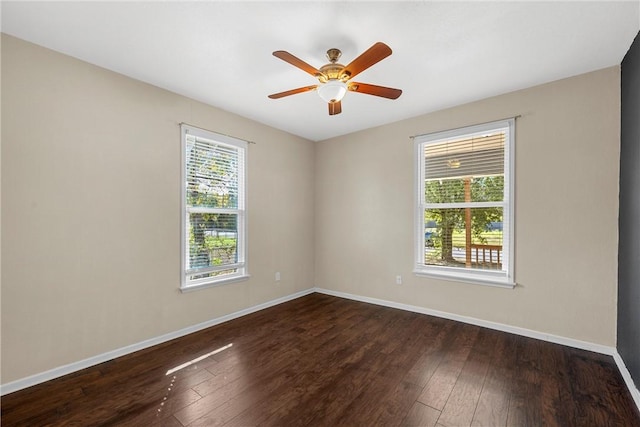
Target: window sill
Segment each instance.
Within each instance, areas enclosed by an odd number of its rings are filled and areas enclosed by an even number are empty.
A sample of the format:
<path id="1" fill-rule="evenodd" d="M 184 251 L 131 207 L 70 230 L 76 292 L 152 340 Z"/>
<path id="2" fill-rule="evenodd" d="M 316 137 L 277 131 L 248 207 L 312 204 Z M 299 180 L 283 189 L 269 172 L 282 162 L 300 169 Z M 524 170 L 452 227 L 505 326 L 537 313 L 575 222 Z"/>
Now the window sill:
<path id="1" fill-rule="evenodd" d="M 248 280 L 251 276 L 248 274 L 243 274 L 245 275 L 231 277 L 210 282 L 203 283 L 187 286 L 181 286 L 179 290 L 183 293 L 186 293 L 207 288 L 215 287 L 229 284 Z"/>
<path id="2" fill-rule="evenodd" d="M 423 277 L 435 278 L 443 280 L 459 282 L 477 285 L 496 287 L 511 289 L 515 288 L 516 283 L 503 278 L 493 277 L 481 277 L 477 275 L 441 272 L 435 272 L 420 270 L 414 270 L 413 272 L 416 276 Z"/>

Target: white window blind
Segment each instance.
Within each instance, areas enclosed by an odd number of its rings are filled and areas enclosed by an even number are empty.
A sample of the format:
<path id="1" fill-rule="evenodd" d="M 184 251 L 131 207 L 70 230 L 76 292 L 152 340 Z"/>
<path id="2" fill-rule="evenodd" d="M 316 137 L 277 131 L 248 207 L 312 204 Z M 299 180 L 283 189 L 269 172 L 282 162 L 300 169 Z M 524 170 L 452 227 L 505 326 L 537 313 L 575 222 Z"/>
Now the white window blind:
<path id="1" fill-rule="evenodd" d="M 484 282 L 492 284 L 513 286 L 513 258 L 512 157 L 514 120 L 506 120 L 486 124 L 420 136 L 414 139 L 417 163 L 416 244 L 416 272 L 446 278 Z"/>
<path id="2" fill-rule="evenodd" d="M 245 244 L 245 178 L 246 142 L 186 125 L 182 125 L 183 167 L 183 259 L 182 288 L 199 287 L 241 278 L 246 276 Z"/>

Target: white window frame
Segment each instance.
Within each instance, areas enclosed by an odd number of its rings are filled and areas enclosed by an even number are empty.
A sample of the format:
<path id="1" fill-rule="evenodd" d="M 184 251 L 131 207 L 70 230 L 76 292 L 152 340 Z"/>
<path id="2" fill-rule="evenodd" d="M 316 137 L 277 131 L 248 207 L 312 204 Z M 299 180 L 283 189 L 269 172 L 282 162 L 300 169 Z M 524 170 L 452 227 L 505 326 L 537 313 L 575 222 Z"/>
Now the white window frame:
<path id="1" fill-rule="evenodd" d="M 514 199 L 515 119 L 512 118 L 449 130 L 421 135 L 414 137 L 415 179 L 415 225 L 414 229 L 415 247 L 414 274 L 422 276 L 469 283 L 510 288 L 515 287 L 514 256 Z M 425 168 L 424 147 L 429 144 L 434 144 L 443 140 L 483 133 L 501 128 L 506 128 L 504 164 L 505 199 L 502 204 L 503 210 L 503 237 L 504 256 L 503 263 L 503 271 L 473 269 L 444 266 L 425 265 L 425 247 L 424 212 L 427 206 L 424 202 L 425 186 Z"/>
<path id="2" fill-rule="evenodd" d="M 185 124 L 181 124 L 181 246 L 181 277 L 180 290 L 184 292 L 246 280 L 250 277 L 248 273 L 247 252 L 247 236 L 246 193 L 247 172 L 248 142 Z M 242 153 L 243 161 L 239 162 L 238 185 L 238 209 L 229 209 L 190 207 L 186 206 L 186 196 L 187 162 L 186 158 L 187 134 L 195 137 L 210 141 L 236 149 Z M 237 269 L 234 273 L 192 280 L 188 280 L 188 275 L 193 272 L 188 269 L 188 259 L 189 255 L 188 244 L 188 212 L 195 213 L 201 212 L 214 213 L 238 214 L 237 225 L 237 263 L 213 267 L 205 270 L 198 270 L 204 273 L 211 271 L 229 269 Z"/>

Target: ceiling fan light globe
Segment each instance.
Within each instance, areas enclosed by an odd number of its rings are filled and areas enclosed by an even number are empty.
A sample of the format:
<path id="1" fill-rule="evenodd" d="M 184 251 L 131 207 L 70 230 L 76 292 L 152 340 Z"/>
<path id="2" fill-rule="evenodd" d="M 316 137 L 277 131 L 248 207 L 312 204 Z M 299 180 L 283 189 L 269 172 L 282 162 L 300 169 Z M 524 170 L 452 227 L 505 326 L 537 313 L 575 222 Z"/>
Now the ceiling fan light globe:
<path id="1" fill-rule="evenodd" d="M 320 85 L 317 90 L 319 95 L 325 102 L 329 103 L 341 101 L 347 91 L 347 87 L 346 83 L 336 79 L 332 79 L 325 83 Z"/>

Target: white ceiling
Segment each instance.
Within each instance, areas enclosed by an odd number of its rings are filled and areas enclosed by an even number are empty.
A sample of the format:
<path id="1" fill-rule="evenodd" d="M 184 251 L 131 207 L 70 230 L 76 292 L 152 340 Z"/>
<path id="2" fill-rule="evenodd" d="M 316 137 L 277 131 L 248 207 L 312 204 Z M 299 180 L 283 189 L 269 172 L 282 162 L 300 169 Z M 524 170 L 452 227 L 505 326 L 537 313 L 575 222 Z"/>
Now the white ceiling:
<path id="1" fill-rule="evenodd" d="M 311 140 L 321 140 L 415 116 L 467 102 L 619 64 L 640 28 L 640 2 L 632 1 L 503 2 L 267 2 L 178 1 L 168 2 L 1 2 L 1 31 Z M 392 48 L 394 54 L 358 75 L 357 81 L 403 89 L 402 97 L 392 100 L 349 92 L 342 102 L 343 113 L 329 117 L 326 105 L 314 91 L 271 101 L 266 95 L 317 83 L 313 77 L 270 54 L 276 50 L 285 50 L 317 68 L 326 63 L 325 50 L 337 46 L 343 53 L 340 63 L 346 64 L 379 40 Z"/>

